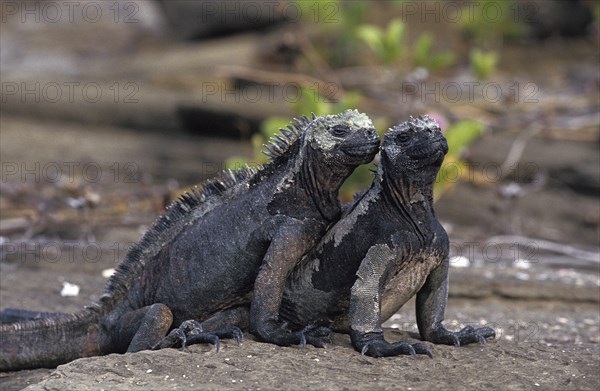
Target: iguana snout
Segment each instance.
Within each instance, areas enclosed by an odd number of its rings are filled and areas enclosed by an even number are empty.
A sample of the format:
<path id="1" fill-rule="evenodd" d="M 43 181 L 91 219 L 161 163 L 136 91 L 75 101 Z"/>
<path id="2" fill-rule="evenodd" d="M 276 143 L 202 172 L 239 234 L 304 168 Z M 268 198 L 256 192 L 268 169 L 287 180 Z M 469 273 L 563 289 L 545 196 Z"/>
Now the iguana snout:
<path id="1" fill-rule="evenodd" d="M 430 167 L 437 170 L 443 161 L 445 155 L 448 151 L 448 145 L 437 122 L 427 115 L 423 115 L 409 120 L 391 128 L 385 136 L 382 148 L 383 152 L 383 158 L 389 162 L 390 166 L 396 167 L 397 174 L 402 173 L 408 174 L 415 171 Z"/>

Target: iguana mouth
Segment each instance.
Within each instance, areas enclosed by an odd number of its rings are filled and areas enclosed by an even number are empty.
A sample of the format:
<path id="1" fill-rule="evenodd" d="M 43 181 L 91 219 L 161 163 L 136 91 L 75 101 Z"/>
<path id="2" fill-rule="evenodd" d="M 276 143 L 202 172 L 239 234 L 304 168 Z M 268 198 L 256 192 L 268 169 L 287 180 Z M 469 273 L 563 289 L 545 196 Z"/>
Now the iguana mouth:
<path id="1" fill-rule="evenodd" d="M 445 154 L 442 147 L 441 143 L 435 143 L 434 145 L 428 144 L 430 145 L 424 145 L 420 148 L 416 148 L 409 152 L 408 151 L 408 155 L 411 159 L 418 160 L 426 159 L 431 157 L 439 152 L 440 153 Z"/>
<path id="2" fill-rule="evenodd" d="M 444 139 L 440 139 L 431 143 L 423 144 L 415 146 L 407 153 L 410 158 L 416 160 L 422 160 L 429 159 L 434 157 L 439 158 L 438 154 L 443 158 L 448 151 L 448 147 L 447 143 Z"/>
<path id="3" fill-rule="evenodd" d="M 380 142 L 378 138 L 364 142 L 363 140 L 359 143 L 354 144 L 345 146 L 342 146 L 341 151 L 345 154 L 352 157 L 362 157 L 368 154 L 374 156 L 377 152 L 379 148 L 379 144 Z"/>

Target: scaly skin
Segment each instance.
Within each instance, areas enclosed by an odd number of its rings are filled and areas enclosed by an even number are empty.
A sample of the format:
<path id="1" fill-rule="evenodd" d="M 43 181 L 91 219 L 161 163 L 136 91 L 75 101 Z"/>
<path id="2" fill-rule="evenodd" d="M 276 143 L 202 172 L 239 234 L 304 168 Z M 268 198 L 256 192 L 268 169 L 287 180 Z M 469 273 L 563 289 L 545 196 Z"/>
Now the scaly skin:
<path id="1" fill-rule="evenodd" d="M 417 296 L 416 312 L 419 331 L 423 340 L 437 344 L 464 345 L 475 342 L 485 342 L 485 338 L 495 336 L 494 331 L 488 327 L 476 329 L 468 327 L 458 332 L 449 331 L 442 325 L 447 300 L 449 240 L 446 233 L 436 218 L 433 207 L 433 184 L 447 149 L 447 144 L 436 122 L 427 115 L 403 123 L 393 128 L 385 135 L 381 150 L 381 162 L 372 186 L 347 210 L 342 218 L 327 233 L 314 250 L 307 254 L 288 279 L 284 293 L 280 317 L 293 327 L 320 327 L 315 335 L 324 335 L 323 326 L 350 332 L 354 348 L 363 354 L 377 357 L 404 354 L 432 354 L 423 343 L 411 344 L 404 341 L 391 344 L 384 340 L 381 325 L 413 296 Z"/>
<path id="2" fill-rule="evenodd" d="M 316 244 L 328 227 L 340 217 L 341 209 L 337 197 L 339 188 L 356 166 L 370 162 L 378 150 L 379 140 L 370 119 L 357 111 L 349 110 L 337 115 L 300 119 L 267 147 L 271 162 L 259 170 L 247 169 L 223 174 L 223 178 L 205 182 L 203 188 L 176 201 L 132 249 L 110 280 L 100 301 L 75 314 L 50 316 L 40 319 L 0 325 L 0 370 L 55 366 L 81 357 L 207 342 L 217 344 L 219 337 L 241 338 L 241 332 L 226 322 L 237 322 L 236 310 L 250 303 L 249 329 L 261 340 L 281 345 L 304 344 L 306 339 L 302 332 L 288 333 L 280 324 L 278 315 L 285 279 L 304 253 Z M 219 315 L 223 311 L 231 317 Z"/>

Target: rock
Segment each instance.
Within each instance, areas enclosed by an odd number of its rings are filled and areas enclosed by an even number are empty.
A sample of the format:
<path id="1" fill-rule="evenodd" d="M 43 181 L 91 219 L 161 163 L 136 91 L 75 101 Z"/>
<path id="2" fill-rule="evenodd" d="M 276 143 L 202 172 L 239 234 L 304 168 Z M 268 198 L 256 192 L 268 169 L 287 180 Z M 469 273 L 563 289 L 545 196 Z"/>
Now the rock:
<path id="1" fill-rule="evenodd" d="M 28 391 L 76 389 L 83 390 L 117 389 L 122 390 L 170 389 L 292 389 L 338 390 L 342 389 L 393 390 L 404 388 L 415 390 L 426 390 L 442 388 L 463 389 L 512 390 L 527 388 L 553 389 L 559 386 L 564 389 L 595 389 L 598 385 L 596 373 L 600 350 L 596 344 L 584 344 L 577 346 L 551 346 L 539 343 L 488 342 L 485 346 L 474 345 L 458 348 L 447 346 L 432 346 L 434 358 L 403 356 L 377 359 L 360 355 L 349 346 L 349 337 L 341 336 L 341 341 L 324 349 L 291 347 L 285 348 L 249 341 L 238 347 L 233 343 L 224 342 L 219 353 L 205 346 L 191 346 L 184 352 L 172 349 L 80 359 L 59 367 L 39 383 L 24 389 Z M 406 336 L 387 330 L 386 337 L 393 341 Z"/>
<path id="2" fill-rule="evenodd" d="M 563 37 L 578 37 L 585 36 L 591 33 L 592 24 L 594 20 L 593 13 L 593 6 L 592 2 L 576 0 L 555 0 L 551 1 L 541 0 L 524 2 L 517 6 L 518 12 L 518 20 L 526 23 L 531 27 L 530 35 L 539 39 L 545 39 L 558 36 Z"/>
<path id="3" fill-rule="evenodd" d="M 177 36 L 183 39 L 193 39 L 217 36 L 248 30 L 256 30 L 285 21 L 283 10 L 285 2 L 263 1 L 226 1 L 226 2 L 207 0 L 188 1 L 184 0 L 157 0 L 161 6 L 172 30 Z"/>

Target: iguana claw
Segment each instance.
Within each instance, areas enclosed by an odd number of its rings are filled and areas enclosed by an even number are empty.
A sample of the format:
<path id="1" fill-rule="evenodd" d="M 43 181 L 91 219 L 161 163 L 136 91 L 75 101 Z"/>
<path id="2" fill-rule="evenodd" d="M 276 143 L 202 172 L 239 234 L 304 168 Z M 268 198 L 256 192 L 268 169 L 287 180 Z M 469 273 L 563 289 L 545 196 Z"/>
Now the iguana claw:
<path id="1" fill-rule="evenodd" d="M 299 344 L 301 348 L 305 348 L 306 344 L 306 337 L 302 331 L 300 334 L 300 342 Z"/>
<path id="2" fill-rule="evenodd" d="M 420 343 L 411 344 L 405 341 L 401 341 L 394 343 L 386 342 L 381 333 L 367 333 L 363 334 L 352 331 L 351 334 L 353 344 L 356 349 L 361 351 L 361 355 L 366 355 L 374 357 L 379 357 L 403 355 L 409 355 L 415 359 L 417 354 L 424 354 L 432 358 L 432 353 L 424 344 Z"/>
<path id="3" fill-rule="evenodd" d="M 311 326 L 313 325 L 303 328 L 302 332 L 305 337 L 307 342 L 312 345 L 319 348 L 325 348 L 325 342 L 322 338 L 326 337 L 329 343 L 333 343 L 333 334 L 332 330 L 326 327 L 320 326 Z"/>
<path id="4" fill-rule="evenodd" d="M 243 332 L 237 327 L 233 326 L 227 327 L 223 327 L 213 331 L 204 332 L 202 324 L 194 320 L 183 321 L 178 328 L 174 329 L 164 338 L 158 343 L 151 348 L 154 350 L 165 348 L 174 347 L 181 345 L 182 350 L 191 345 L 201 343 L 209 343 L 215 346 L 217 353 L 220 349 L 220 338 L 234 338 L 239 346 L 243 338 Z"/>
<path id="5" fill-rule="evenodd" d="M 457 332 L 453 332 L 446 329 L 442 326 L 426 338 L 427 341 L 438 344 L 454 345 L 454 346 L 458 347 L 472 343 L 477 342 L 481 344 L 486 344 L 486 338 L 495 338 L 495 331 L 489 327 L 475 328 L 471 326 L 467 326 Z"/>
<path id="6" fill-rule="evenodd" d="M 286 325 L 275 322 L 265 322 L 265 325 L 257 330 L 253 330 L 252 333 L 261 341 L 275 344 L 281 346 L 299 345 L 302 349 L 308 344 L 320 348 L 325 348 L 325 343 L 322 339 L 323 336 L 328 336 L 330 339 L 331 330 L 325 327 L 320 327 L 308 326 L 301 330 L 292 332 L 284 327 Z"/>

